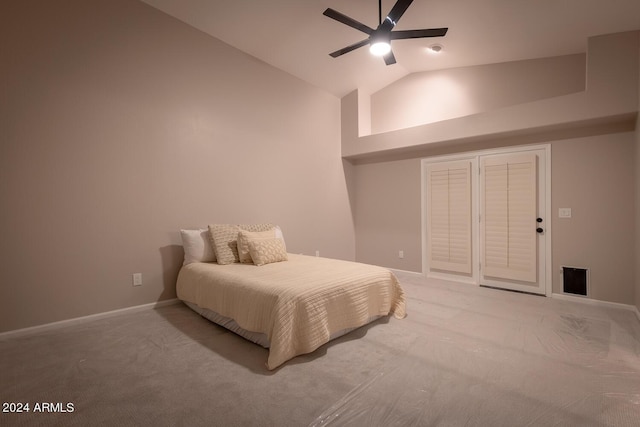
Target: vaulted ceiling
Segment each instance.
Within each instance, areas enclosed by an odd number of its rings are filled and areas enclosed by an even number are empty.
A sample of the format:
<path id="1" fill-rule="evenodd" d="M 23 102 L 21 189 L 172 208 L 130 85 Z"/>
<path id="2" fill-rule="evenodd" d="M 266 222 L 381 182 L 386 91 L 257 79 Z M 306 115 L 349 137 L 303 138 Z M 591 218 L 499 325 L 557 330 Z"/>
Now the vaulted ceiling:
<path id="1" fill-rule="evenodd" d="M 587 37 L 640 29 L 640 0 L 415 0 L 398 23 L 397 30 L 439 27 L 448 27 L 449 31 L 444 38 L 401 40 L 391 42 L 397 63 L 387 67 L 381 58 L 372 56 L 366 46 L 335 59 L 330 57 L 329 53 L 366 38 L 365 34 L 324 16 L 323 11 L 330 7 L 373 28 L 378 25 L 378 2 L 374 0 L 233 0 L 142 0 L 147 3 L 263 61 L 340 97 L 357 88 L 367 93 L 372 93 L 409 74 L 424 71 L 571 54 L 586 52 Z M 445 49 L 438 55 L 430 54 L 426 48 L 434 43 L 442 44 Z M 383 0 L 383 16 L 394 6 L 396 0 Z"/>

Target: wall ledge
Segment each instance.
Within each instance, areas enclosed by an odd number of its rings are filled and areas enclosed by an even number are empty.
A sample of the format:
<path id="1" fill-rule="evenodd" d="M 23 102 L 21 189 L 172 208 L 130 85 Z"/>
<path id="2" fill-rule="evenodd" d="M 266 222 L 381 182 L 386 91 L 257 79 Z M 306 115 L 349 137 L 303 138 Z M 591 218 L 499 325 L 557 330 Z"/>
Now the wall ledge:
<path id="1" fill-rule="evenodd" d="M 464 137 L 454 138 L 390 149 L 382 149 L 374 151 L 365 151 L 353 154 L 343 153 L 343 158 L 354 164 L 363 164 L 425 157 L 514 146 L 547 143 L 553 141 L 635 131 L 637 112 L 630 112 L 616 115 L 545 126 Z"/>
<path id="2" fill-rule="evenodd" d="M 361 108 L 367 108 L 357 90 L 342 98 L 342 157 L 352 162 L 378 161 L 425 152 L 454 147 L 453 152 L 465 151 L 471 146 L 485 143 L 496 144 L 496 147 L 508 145 L 522 145 L 522 139 L 534 142 L 546 142 L 556 139 L 567 139 L 566 134 L 585 136 L 585 131 L 600 132 L 610 127 L 631 130 L 635 129 L 635 118 L 638 112 L 638 72 L 640 52 L 640 31 L 634 31 L 589 38 L 587 52 L 586 91 L 512 106 L 476 114 L 373 135 L 360 136 L 362 116 Z"/>

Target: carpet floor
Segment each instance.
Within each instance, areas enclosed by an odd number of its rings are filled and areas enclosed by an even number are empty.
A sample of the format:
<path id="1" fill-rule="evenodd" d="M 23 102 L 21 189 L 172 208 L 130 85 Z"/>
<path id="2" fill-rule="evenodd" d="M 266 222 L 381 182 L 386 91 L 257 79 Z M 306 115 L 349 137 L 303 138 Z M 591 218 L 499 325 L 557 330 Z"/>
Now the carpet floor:
<path id="1" fill-rule="evenodd" d="M 111 317 L 45 331 L 0 339 L 0 394 L 3 410 L 0 416 L 1 426 L 465 426 L 640 426 L 640 323 L 632 311 L 438 281 L 425 282 L 417 276 L 398 274 L 407 295 L 407 319 L 384 318 L 350 333 L 309 354 L 295 358 L 273 372 L 264 368 L 268 351 L 209 322 L 181 304 Z M 29 404 L 29 412 L 9 413 L 23 404 Z"/>

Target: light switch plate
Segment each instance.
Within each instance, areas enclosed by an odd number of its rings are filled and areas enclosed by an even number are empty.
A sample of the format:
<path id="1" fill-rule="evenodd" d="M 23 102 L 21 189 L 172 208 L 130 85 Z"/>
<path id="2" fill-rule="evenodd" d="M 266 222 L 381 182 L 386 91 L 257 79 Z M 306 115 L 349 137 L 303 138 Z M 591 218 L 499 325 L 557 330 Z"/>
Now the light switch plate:
<path id="1" fill-rule="evenodd" d="M 559 215 L 558 213 L 559 218 L 571 218 L 572 216 L 571 208 L 559 208 Z"/>
<path id="2" fill-rule="evenodd" d="M 134 286 L 141 286 L 142 284 L 142 273 L 135 273 L 132 275 L 133 285 Z"/>

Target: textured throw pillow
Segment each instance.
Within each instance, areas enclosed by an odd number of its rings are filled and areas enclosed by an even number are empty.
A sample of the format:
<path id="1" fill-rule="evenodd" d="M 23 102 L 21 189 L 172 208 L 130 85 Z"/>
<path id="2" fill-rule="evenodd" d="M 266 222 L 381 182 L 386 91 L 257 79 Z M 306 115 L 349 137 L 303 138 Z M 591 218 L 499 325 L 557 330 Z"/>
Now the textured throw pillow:
<path id="1" fill-rule="evenodd" d="M 288 260 L 286 249 L 283 240 L 278 238 L 274 238 L 270 239 L 262 239 L 249 241 L 249 249 L 251 257 L 255 265 L 260 266 L 267 264 Z"/>
<path id="2" fill-rule="evenodd" d="M 253 231 L 267 231 L 275 227 L 271 224 L 232 225 L 230 224 L 214 224 L 209 226 L 210 236 L 218 264 L 229 264 L 239 262 L 239 257 L 237 247 L 237 237 L 240 230 Z"/>
<path id="3" fill-rule="evenodd" d="M 184 251 L 184 265 L 196 262 L 215 262 L 215 254 L 213 250 L 209 236 L 209 231 L 206 229 L 196 229 L 192 230 L 184 229 L 180 230 Z"/>
<path id="4" fill-rule="evenodd" d="M 276 232 L 275 228 L 270 230 L 261 232 L 252 232 L 244 230 L 240 230 L 238 234 L 237 243 L 238 254 L 240 263 L 246 263 L 250 264 L 254 262 L 253 261 L 250 254 L 249 247 L 249 242 L 256 240 L 272 239 L 276 237 Z"/>

